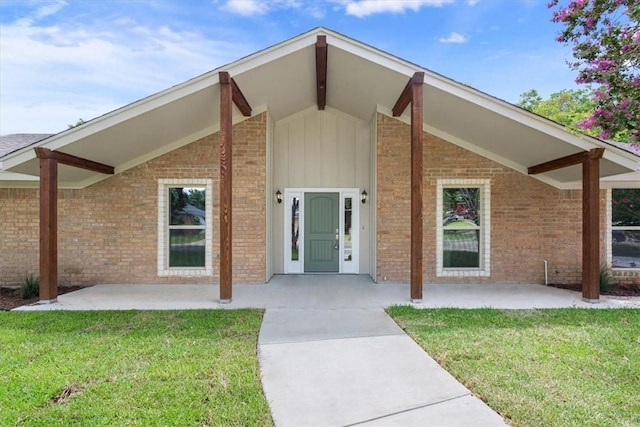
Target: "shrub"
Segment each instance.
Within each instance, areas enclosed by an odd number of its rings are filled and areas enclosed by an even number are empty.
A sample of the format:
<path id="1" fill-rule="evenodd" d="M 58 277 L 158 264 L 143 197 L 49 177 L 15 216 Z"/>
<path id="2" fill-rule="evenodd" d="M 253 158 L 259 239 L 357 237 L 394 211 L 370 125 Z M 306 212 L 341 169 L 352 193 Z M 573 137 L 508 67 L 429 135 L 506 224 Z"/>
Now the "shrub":
<path id="1" fill-rule="evenodd" d="M 39 286 L 40 282 L 39 280 L 39 276 L 33 273 L 28 273 L 30 274 L 25 275 L 20 287 L 20 292 L 23 299 L 27 299 L 32 298 L 38 296 L 39 292 Z"/>
<path id="2" fill-rule="evenodd" d="M 612 276 L 610 271 L 607 265 L 601 265 L 600 272 L 600 291 L 602 292 L 610 290 L 612 287 Z"/>

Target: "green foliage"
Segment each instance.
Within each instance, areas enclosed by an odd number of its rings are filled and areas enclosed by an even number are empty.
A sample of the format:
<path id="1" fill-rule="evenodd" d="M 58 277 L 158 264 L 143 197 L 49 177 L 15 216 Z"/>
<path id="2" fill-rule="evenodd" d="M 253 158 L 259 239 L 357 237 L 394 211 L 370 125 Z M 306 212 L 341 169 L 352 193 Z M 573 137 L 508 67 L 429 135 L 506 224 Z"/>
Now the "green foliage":
<path id="1" fill-rule="evenodd" d="M 612 287 L 612 276 L 611 272 L 607 266 L 603 264 L 600 269 L 599 282 L 600 291 L 603 292 L 610 290 Z"/>
<path id="2" fill-rule="evenodd" d="M 39 287 L 40 283 L 39 276 L 33 273 L 30 273 L 25 275 L 20 285 L 20 293 L 23 299 L 28 299 L 33 298 L 39 295 Z"/>
<path id="3" fill-rule="evenodd" d="M 612 189 L 612 225 L 617 226 L 640 226 L 640 189 Z"/>
<path id="4" fill-rule="evenodd" d="M 569 66 L 578 72 L 577 84 L 597 84 L 601 88 L 594 93 L 595 109 L 580 125 L 586 129 L 597 127 L 601 129 L 598 136 L 604 139 L 640 143 L 640 3 L 636 0 L 572 0 L 558 7 L 560 0 L 552 0 L 547 7 L 555 8 L 552 21 L 561 24 L 563 28 L 556 40 L 572 47 L 574 61 L 568 61 Z"/>
<path id="5" fill-rule="evenodd" d="M 514 426 L 640 426 L 640 400 L 637 396 L 640 389 L 640 350 L 638 328 L 640 321 L 640 309 L 548 309 L 544 310 L 444 309 L 425 310 L 408 307 L 392 307 L 387 311 L 403 329 L 440 364 Z"/>
<path id="6" fill-rule="evenodd" d="M 68 124 L 68 129 L 71 129 L 79 126 L 87 122 L 83 119 L 81 118 L 79 118 L 77 122 L 74 124 Z"/>
<path id="7" fill-rule="evenodd" d="M 0 312 L 0 350 L 0 364 L 0 425 L 59 426 L 125 426 L 130 425 L 153 426 L 272 426 L 270 411 L 262 391 L 256 351 L 257 339 L 263 312 L 259 310 L 188 310 L 182 311 L 21 312 Z"/>
<path id="8" fill-rule="evenodd" d="M 548 99 L 543 99 L 535 89 L 522 93 L 519 100 L 516 105 L 566 126 L 570 128 L 596 137 L 600 133 L 600 128 L 594 127 L 586 130 L 579 125 L 592 114 L 596 106 L 593 100 L 593 91 L 590 87 L 586 89 L 564 90 L 558 92 L 552 93 Z"/>

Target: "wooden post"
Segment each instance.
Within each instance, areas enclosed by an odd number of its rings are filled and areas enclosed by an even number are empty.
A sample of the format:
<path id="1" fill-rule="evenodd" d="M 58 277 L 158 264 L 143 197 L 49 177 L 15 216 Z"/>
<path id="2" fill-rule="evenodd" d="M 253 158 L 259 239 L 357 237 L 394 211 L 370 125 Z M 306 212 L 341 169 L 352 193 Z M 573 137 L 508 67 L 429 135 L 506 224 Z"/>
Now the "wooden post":
<path id="1" fill-rule="evenodd" d="M 412 78 L 411 123 L 411 299 L 416 302 L 422 300 L 423 292 L 423 198 L 423 93 L 424 72 L 416 72 Z"/>
<path id="2" fill-rule="evenodd" d="M 599 176 L 599 161 L 603 154 L 604 149 L 591 149 L 582 164 L 583 172 L 583 230 L 582 249 L 583 253 L 582 264 L 582 296 L 584 301 L 591 302 L 598 302 L 600 297 L 599 286 L 600 254 L 600 199 Z"/>
<path id="3" fill-rule="evenodd" d="M 220 303 L 229 303 L 232 298 L 232 106 L 232 88 L 230 76 L 227 72 L 219 72 L 220 84 L 220 148 Z"/>
<path id="4" fill-rule="evenodd" d="M 41 303 L 51 303 L 56 302 L 58 293 L 57 260 L 57 160 L 49 158 L 40 158 L 40 165 L 40 266 L 39 264 L 40 277 L 39 298 Z"/>

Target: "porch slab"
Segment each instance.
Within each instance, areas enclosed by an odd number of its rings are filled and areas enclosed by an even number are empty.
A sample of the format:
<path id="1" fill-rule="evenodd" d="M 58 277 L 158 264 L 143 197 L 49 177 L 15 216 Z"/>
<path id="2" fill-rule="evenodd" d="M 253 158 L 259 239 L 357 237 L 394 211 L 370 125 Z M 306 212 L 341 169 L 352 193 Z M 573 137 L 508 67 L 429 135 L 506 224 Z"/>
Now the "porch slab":
<path id="1" fill-rule="evenodd" d="M 121 284 L 97 285 L 58 296 L 58 301 L 50 304 L 37 304 L 19 307 L 15 310 L 131 310 L 214 309 L 259 308 L 265 309 L 362 308 L 386 308 L 393 305 L 411 305 L 418 308 L 481 308 L 488 307 L 504 309 L 549 308 L 579 307 L 590 308 L 640 307 L 640 298 L 602 296 L 599 303 L 583 302 L 581 293 L 535 284 L 425 284 L 422 303 L 411 303 L 408 284 L 390 283 L 374 283 L 368 275 L 320 275 L 290 276 L 273 276 L 268 284 L 260 285 L 237 284 L 233 286 L 233 300 L 227 304 L 219 304 L 219 285 L 143 285 Z"/>

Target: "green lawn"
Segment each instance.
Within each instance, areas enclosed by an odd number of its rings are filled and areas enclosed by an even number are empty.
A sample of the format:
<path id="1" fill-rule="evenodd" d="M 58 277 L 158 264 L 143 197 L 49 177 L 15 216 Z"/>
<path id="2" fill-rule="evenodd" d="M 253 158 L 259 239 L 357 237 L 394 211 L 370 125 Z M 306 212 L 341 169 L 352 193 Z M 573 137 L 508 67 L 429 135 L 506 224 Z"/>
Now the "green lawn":
<path id="1" fill-rule="evenodd" d="M 445 368 L 515 426 L 640 426 L 640 310 L 622 309 L 495 310 L 491 309 L 468 310 L 456 309 L 420 310 L 409 307 L 392 307 L 388 312 L 421 346 Z"/>
<path id="2" fill-rule="evenodd" d="M 256 350 L 258 334 L 263 312 L 258 310 L 210 311 L 190 311 L 64 312 L 0 312 L 0 425 L 57 426 L 77 425 L 106 426 L 140 425 L 197 426 L 272 425 L 271 416 L 261 388 Z"/>

